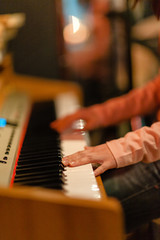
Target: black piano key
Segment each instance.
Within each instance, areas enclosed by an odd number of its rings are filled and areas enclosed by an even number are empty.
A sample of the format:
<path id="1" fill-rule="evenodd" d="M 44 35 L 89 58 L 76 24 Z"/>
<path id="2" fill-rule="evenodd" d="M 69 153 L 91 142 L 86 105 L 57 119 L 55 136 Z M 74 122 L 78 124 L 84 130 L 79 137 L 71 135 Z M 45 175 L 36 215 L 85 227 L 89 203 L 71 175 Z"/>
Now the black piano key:
<path id="1" fill-rule="evenodd" d="M 33 172 L 33 171 L 30 173 L 26 172 L 28 173 L 24 173 L 16 175 L 15 180 L 16 183 L 17 181 L 21 182 L 21 180 L 25 179 L 29 180 L 30 179 L 43 178 L 41 179 L 48 177 L 46 176 L 50 177 L 57 176 L 58 178 L 60 177 L 61 179 L 65 179 L 66 181 L 66 175 L 65 175 L 63 170 L 59 170 L 58 172 L 55 170 L 51 172 L 49 171 L 43 171 L 45 172 L 41 171 Z"/>
<path id="2" fill-rule="evenodd" d="M 38 171 L 37 169 L 35 173 L 35 171 L 29 172 L 20 172 L 20 170 L 18 170 L 18 174 L 15 175 L 15 178 L 17 178 L 25 176 L 39 175 L 43 175 L 47 173 L 48 174 L 53 174 L 58 171 L 57 170 L 56 168 L 48 168 L 49 169 L 45 169 L 45 171 L 43 170 Z M 65 166 L 61 163 L 61 168 L 60 166 L 59 172 L 62 171 L 63 171 L 64 176 L 65 176 L 65 172 L 66 170 Z"/>
<path id="3" fill-rule="evenodd" d="M 54 144 L 50 145 L 47 145 L 43 144 L 45 145 L 40 146 L 42 145 L 35 145 L 37 146 L 32 145 L 31 147 L 28 146 L 27 148 L 23 148 L 23 145 L 22 148 L 21 154 L 27 154 L 29 152 L 45 151 L 57 151 L 61 152 L 60 147 L 60 145 L 56 144 L 52 145 Z"/>
<path id="4" fill-rule="evenodd" d="M 47 156 L 46 155 L 45 160 L 43 156 L 41 157 L 29 158 L 20 160 L 18 161 L 17 166 L 22 166 L 24 165 L 34 163 L 32 164 L 36 164 L 40 163 L 38 164 L 50 162 L 56 163 L 57 162 L 61 162 L 61 158 L 58 159 L 57 157 L 55 158 L 54 158 L 51 156 Z"/>
<path id="5" fill-rule="evenodd" d="M 27 168 L 34 167 L 40 167 L 50 164 L 50 166 L 55 166 L 56 168 L 57 164 L 59 167 L 60 162 L 57 163 L 57 161 L 48 160 L 44 162 L 40 161 L 42 162 L 36 162 L 32 161 L 34 162 L 31 161 L 23 164 L 19 164 L 17 165 L 17 169 Z"/>
<path id="6" fill-rule="evenodd" d="M 25 172 L 40 171 L 45 171 L 49 169 L 54 167 L 56 170 L 56 167 L 58 172 L 61 168 L 62 166 L 62 164 L 58 162 L 59 163 L 52 163 L 41 166 L 40 164 L 35 166 L 29 167 L 31 166 L 26 167 L 28 166 L 22 167 L 24 166 L 20 166 L 18 165 L 16 169 L 16 174 L 18 174 L 20 172 Z"/>
<path id="7" fill-rule="evenodd" d="M 21 154 L 28 154 L 26 153 L 30 152 L 34 151 L 32 152 L 43 150 L 53 151 L 57 151 L 61 152 L 60 149 L 58 149 L 55 149 L 54 146 L 59 146 L 59 148 L 60 148 L 60 143 L 59 145 L 57 144 L 52 144 L 48 145 L 50 144 L 45 145 L 47 144 L 44 144 L 40 145 L 31 145 L 30 147 L 28 146 L 25 147 L 24 145 L 22 151 L 21 149 Z"/>
<path id="8" fill-rule="evenodd" d="M 45 157 L 52 156 L 53 158 L 58 157 L 58 158 L 62 158 L 63 155 L 61 151 L 59 150 L 53 150 L 55 149 L 47 150 L 47 151 L 42 149 L 38 151 L 37 150 L 35 151 L 29 151 L 25 153 L 20 153 L 19 158 L 20 161 L 22 159 L 23 160 L 27 159 L 40 157 L 40 158 L 44 157 L 42 158 L 45 159 Z"/>
<path id="9" fill-rule="evenodd" d="M 61 152 L 62 151 L 54 151 L 56 150 L 46 151 L 43 150 L 41 151 L 32 152 L 32 151 L 25 154 L 20 154 L 19 157 L 19 161 L 23 160 L 21 161 L 23 161 L 31 159 L 35 159 L 39 158 L 45 161 L 46 158 L 51 157 L 53 158 L 53 160 L 57 158 L 57 159 L 61 159 L 63 155 Z"/>
<path id="10" fill-rule="evenodd" d="M 24 182 L 21 184 L 22 183 L 18 184 L 20 183 L 15 183 L 15 185 L 20 185 L 24 184 L 22 185 L 33 186 L 45 187 L 49 186 L 47 187 L 52 186 L 53 188 L 53 185 L 55 189 L 58 188 L 58 189 L 62 188 L 63 181 L 59 178 L 60 179 L 56 179 L 52 178 L 53 179 L 42 179 L 35 181 L 31 181 L 33 180 Z"/>
<path id="11" fill-rule="evenodd" d="M 44 178 L 56 176 L 58 177 L 61 176 L 63 180 L 64 178 L 65 180 L 66 176 L 63 171 L 62 169 L 61 171 L 59 170 L 58 172 L 54 170 L 53 171 L 41 172 L 43 171 L 39 172 L 33 172 L 29 174 L 28 173 L 22 174 L 20 174 L 15 177 L 15 182 L 20 181 L 27 179 L 35 179 Z"/>
<path id="12" fill-rule="evenodd" d="M 45 182 L 47 181 L 48 183 L 49 179 L 52 181 L 54 180 L 63 182 L 62 173 L 56 174 L 58 173 L 51 175 L 46 174 L 42 176 L 44 177 L 43 178 L 39 175 L 35 175 L 29 178 L 30 177 L 26 177 L 20 178 L 15 179 L 15 183 L 20 183 L 18 182 L 22 183 L 22 182 L 24 183 L 29 182 L 27 183 L 32 182 L 39 182 L 37 181 L 41 182 Z M 60 177 L 61 175 L 61 179 Z"/>

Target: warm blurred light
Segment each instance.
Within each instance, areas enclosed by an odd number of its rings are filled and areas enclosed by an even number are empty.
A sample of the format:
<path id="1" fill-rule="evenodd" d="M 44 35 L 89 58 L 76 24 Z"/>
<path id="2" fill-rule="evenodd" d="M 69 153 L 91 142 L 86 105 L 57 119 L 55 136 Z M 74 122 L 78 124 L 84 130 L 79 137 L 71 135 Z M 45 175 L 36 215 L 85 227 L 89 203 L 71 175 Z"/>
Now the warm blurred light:
<path id="1" fill-rule="evenodd" d="M 82 24 L 80 20 L 77 17 L 73 16 L 71 18 L 71 23 L 65 26 L 63 31 L 64 39 L 67 42 L 65 43 L 74 44 L 79 44 L 84 42 L 88 39 L 89 35 L 89 31 L 86 25 Z"/>
<path id="2" fill-rule="evenodd" d="M 73 16 L 72 17 L 73 29 L 73 33 L 75 33 L 79 30 L 80 26 L 80 22 L 79 19 Z"/>

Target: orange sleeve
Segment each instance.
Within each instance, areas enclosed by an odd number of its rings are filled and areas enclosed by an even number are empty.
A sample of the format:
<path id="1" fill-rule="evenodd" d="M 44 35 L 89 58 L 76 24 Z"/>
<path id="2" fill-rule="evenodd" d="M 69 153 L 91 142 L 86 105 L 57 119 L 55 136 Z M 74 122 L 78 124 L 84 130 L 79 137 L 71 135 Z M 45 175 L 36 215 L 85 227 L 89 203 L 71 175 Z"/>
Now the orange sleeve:
<path id="1" fill-rule="evenodd" d="M 131 118 L 138 115 L 143 115 L 151 113 L 158 109 L 160 105 L 160 77 L 159 75 L 156 79 L 148 83 L 145 87 L 132 90 L 128 93 L 120 97 L 114 98 L 107 101 L 102 104 L 98 104 L 93 106 L 93 110 L 97 113 L 102 126 L 114 125 L 120 122 Z"/>

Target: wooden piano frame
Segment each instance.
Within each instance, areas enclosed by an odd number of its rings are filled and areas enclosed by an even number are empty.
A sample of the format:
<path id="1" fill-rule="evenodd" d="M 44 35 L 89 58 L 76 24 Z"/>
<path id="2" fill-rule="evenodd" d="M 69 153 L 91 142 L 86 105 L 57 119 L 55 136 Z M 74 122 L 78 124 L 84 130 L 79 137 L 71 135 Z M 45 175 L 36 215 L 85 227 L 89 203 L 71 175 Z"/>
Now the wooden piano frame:
<path id="1" fill-rule="evenodd" d="M 100 177 L 97 178 L 102 197 L 100 200 L 89 200 L 67 197 L 62 192 L 38 188 L 23 187 L 19 188 L 0 188 L 0 240 L 54 240 L 103 240 L 120 240 L 124 239 L 123 213 L 119 202 L 112 198 L 106 196 Z M 42 79 L 34 77 L 24 76 L 15 74 L 12 69 L 12 64 L 10 60 L 10 56 L 7 56 L 4 62 L 4 70 L 0 75 L 0 88 L 1 93 L 0 98 L 0 106 L 4 100 L 7 94 L 14 89 L 23 91 L 29 95 L 34 101 L 52 98 L 63 92 L 74 92 L 82 104 L 82 96 L 81 89 L 75 84 L 71 82 Z"/>

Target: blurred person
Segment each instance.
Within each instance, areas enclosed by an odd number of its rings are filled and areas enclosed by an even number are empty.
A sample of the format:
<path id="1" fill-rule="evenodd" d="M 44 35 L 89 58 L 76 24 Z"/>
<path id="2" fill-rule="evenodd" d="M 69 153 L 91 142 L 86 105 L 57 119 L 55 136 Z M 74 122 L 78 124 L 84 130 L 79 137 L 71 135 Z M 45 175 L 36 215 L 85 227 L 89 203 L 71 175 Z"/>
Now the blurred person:
<path id="1" fill-rule="evenodd" d="M 98 167 L 94 170 L 95 176 L 105 173 L 103 182 L 108 196 L 117 197 L 120 201 L 124 211 L 126 227 L 126 231 L 129 232 L 143 224 L 148 222 L 153 219 L 160 217 L 160 143 L 160 75 L 143 87 L 132 90 L 123 96 L 111 99 L 101 104 L 94 105 L 87 108 L 82 108 L 75 113 L 55 121 L 51 123 L 51 127 L 62 133 L 71 126 L 78 119 L 83 119 L 86 123 L 83 130 L 90 130 L 101 127 L 113 125 L 138 115 L 144 115 L 157 112 L 157 121 L 149 127 L 146 126 L 128 133 L 122 138 L 116 139 L 94 147 L 85 147 L 84 150 L 63 158 L 63 165 L 73 167 L 89 163 L 98 164 Z M 160 1 L 152 0 L 153 9 L 159 19 L 160 13 Z M 138 0 L 135 1 L 137 4 Z"/>
<path id="2" fill-rule="evenodd" d="M 86 10 L 86 14 L 83 20 L 83 24 L 87 26 L 89 34 L 87 39 L 76 47 L 75 45 L 73 51 L 67 51 L 65 55 L 64 61 L 73 79 L 78 82 L 81 87 L 83 91 L 84 99 L 84 106 L 88 106 L 92 105 L 96 103 L 100 103 L 110 98 L 119 94 L 119 90 L 116 83 L 115 77 L 111 77 L 114 73 L 112 61 L 114 55 L 113 50 L 114 47 L 112 43 L 113 34 L 111 24 L 111 20 L 106 16 L 110 8 L 108 0 L 90 0 L 82 1 L 78 0 L 80 4 L 84 4 L 84 9 Z"/>
<path id="3" fill-rule="evenodd" d="M 91 77 L 95 77 L 97 76 L 99 78 L 101 62 L 106 60 L 106 55 L 107 55 L 110 44 L 110 25 L 109 21 L 105 15 L 107 13 L 109 5 L 107 0 L 88 0 L 89 4 L 88 13 L 86 19 L 86 21 L 90 23 L 90 33 L 91 37 L 90 38 L 84 45 L 80 50 L 77 50 L 70 52 L 67 53 L 65 59 L 67 66 L 72 70 L 74 74 L 83 79 L 87 79 Z"/>

